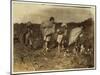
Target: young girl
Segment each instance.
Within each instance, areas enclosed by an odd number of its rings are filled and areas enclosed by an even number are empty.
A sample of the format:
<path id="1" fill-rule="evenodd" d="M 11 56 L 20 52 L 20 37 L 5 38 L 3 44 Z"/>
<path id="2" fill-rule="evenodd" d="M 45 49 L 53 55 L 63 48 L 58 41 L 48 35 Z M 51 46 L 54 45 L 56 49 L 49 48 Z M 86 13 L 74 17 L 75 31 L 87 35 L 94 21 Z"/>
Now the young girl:
<path id="1" fill-rule="evenodd" d="M 57 38 L 58 48 L 58 54 L 59 54 L 61 49 L 64 49 L 64 45 L 65 39 L 64 39 L 66 36 L 67 31 L 66 33 L 66 27 L 67 25 L 66 24 L 62 24 L 60 28 L 58 29 L 57 30 L 57 36 L 58 34 Z"/>

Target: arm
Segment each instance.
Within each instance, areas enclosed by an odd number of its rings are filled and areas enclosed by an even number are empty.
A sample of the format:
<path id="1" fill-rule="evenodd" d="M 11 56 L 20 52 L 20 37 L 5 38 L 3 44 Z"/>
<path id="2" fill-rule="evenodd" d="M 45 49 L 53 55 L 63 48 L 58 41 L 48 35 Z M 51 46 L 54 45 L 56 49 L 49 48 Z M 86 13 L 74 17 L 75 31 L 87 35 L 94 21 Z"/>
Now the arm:
<path id="1" fill-rule="evenodd" d="M 53 33 L 55 33 L 55 24 L 53 24 Z"/>

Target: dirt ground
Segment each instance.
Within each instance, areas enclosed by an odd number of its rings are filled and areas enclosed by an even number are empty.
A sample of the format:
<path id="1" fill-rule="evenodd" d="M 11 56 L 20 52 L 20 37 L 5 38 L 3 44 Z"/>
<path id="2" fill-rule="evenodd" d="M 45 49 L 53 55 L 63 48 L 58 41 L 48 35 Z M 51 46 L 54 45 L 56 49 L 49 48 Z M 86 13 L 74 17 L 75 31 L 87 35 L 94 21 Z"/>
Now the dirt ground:
<path id="1" fill-rule="evenodd" d="M 44 49 L 39 49 L 37 50 L 31 49 L 22 45 L 23 44 L 17 43 L 14 45 L 14 61 L 13 66 L 14 72 L 21 72 L 32 71 L 36 71 L 51 70 L 55 70 L 64 69 L 68 69 L 83 68 L 90 68 L 94 67 L 94 57 L 93 52 L 90 56 L 90 54 L 78 54 L 76 55 L 71 52 L 68 52 L 68 53 L 63 50 L 62 49 L 59 55 L 57 53 L 57 48 L 50 49 L 46 54 L 43 50 Z"/>

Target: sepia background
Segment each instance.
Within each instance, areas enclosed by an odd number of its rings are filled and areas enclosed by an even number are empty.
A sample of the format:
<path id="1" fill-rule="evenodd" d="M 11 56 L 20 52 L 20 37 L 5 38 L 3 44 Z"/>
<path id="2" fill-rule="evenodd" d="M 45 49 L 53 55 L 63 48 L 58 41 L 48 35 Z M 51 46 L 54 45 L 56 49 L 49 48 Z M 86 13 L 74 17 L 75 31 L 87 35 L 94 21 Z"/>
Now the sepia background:
<path id="1" fill-rule="evenodd" d="M 75 7 L 66 5 L 65 7 L 61 5 L 57 6 L 58 5 L 53 5 L 47 4 L 49 5 L 43 4 L 39 4 L 23 2 L 13 2 L 12 12 L 12 16 L 14 31 L 14 49 L 14 57 L 13 68 L 14 72 L 20 72 L 37 71 L 54 70 L 68 69 L 83 68 L 93 68 L 95 67 L 94 58 L 94 35 L 95 17 L 95 7 L 90 6 L 84 7 L 80 6 Z M 56 56 L 55 54 L 57 50 L 56 45 L 54 41 L 52 43 L 52 48 L 50 52 L 48 52 L 46 56 L 43 55 L 41 51 L 42 51 L 43 40 L 42 40 L 40 28 L 42 22 L 48 20 L 52 15 L 55 19 L 56 25 L 56 27 L 58 27 L 63 23 L 67 23 L 68 25 L 68 30 L 69 32 L 76 27 L 84 26 L 85 29 L 83 30 L 84 34 L 84 37 L 82 41 L 80 41 L 80 43 L 85 40 L 84 45 L 88 48 L 89 46 L 92 50 L 90 55 L 83 55 L 73 56 L 73 53 L 68 53 L 68 55 L 64 56 L 64 52 L 61 52 L 60 57 Z M 23 43 L 23 37 L 26 30 L 27 24 L 30 20 L 31 24 L 31 27 L 35 35 L 33 41 L 34 39 L 33 48 L 35 49 L 30 49 L 29 47 L 25 47 Z M 73 45 L 68 48 L 72 50 L 74 47 L 74 45 Z M 66 38 L 70 38 L 70 33 L 66 36 L 69 36 Z M 87 42 L 88 40 L 88 44 Z"/>
<path id="2" fill-rule="evenodd" d="M 0 25 L 1 23 L 0 28 L 0 32 L 1 36 L 0 39 L 1 37 L 0 42 L 1 40 L 0 45 L 0 51 L 1 49 L 0 55 L 0 59 L 3 61 L 1 62 L 0 63 L 0 69 L 1 67 L 0 71 L 0 75 L 10 75 L 10 58 L 11 60 L 10 54 L 9 52 L 11 51 L 10 46 L 10 33 L 11 35 L 10 28 L 10 16 L 11 18 L 10 13 L 10 9 L 9 11 L 10 7 L 10 1 L 8 0 L 1 0 L 0 3 L 0 8 L 2 11 L 0 13 L 1 13 L 0 15 L 1 17 L 0 18 L 1 20 Z M 87 0 L 36 0 L 39 1 L 50 2 L 65 3 L 81 4 L 87 4 L 96 5 L 97 7 L 97 12 L 96 10 L 97 17 L 96 15 L 97 23 L 96 21 L 97 26 L 96 30 L 97 34 L 97 44 L 96 42 L 97 46 L 97 51 L 96 55 L 97 53 L 96 57 L 97 61 L 96 65 L 97 63 L 97 69 L 95 70 L 91 70 L 79 71 L 75 71 L 71 72 L 73 71 L 67 72 L 55 72 L 43 73 L 33 74 L 36 75 L 62 75 L 62 74 L 64 75 L 69 74 L 67 75 L 72 75 L 76 74 L 78 75 L 82 74 L 81 75 L 87 74 L 96 75 L 94 74 L 99 74 L 100 70 L 100 66 L 99 62 L 100 64 L 100 58 L 99 60 L 100 54 L 99 55 L 100 51 L 99 52 L 100 45 L 99 47 L 100 42 L 99 44 L 100 38 L 99 40 L 100 36 L 99 32 L 100 28 L 99 30 L 100 26 L 100 20 L 99 22 L 100 18 L 100 13 L 99 15 L 100 11 L 100 4 L 99 0 L 91 0 L 93 1 Z M 32 74 L 20 74 L 23 75 L 34 75 Z M 33 1 L 35 0 L 30 0 Z"/>
<path id="3" fill-rule="evenodd" d="M 41 23 L 41 21 L 46 20 L 51 16 L 54 16 L 56 21 L 59 22 L 66 22 L 64 23 L 71 22 L 80 22 L 85 20 L 86 19 L 90 18 L 94 18 L 95 12 L 95 8 L 93 7 L 89 7 L 85 8 L 84 6 L 82 9 L 82 6 L 78 7 L 71 7 L 67 5 L 67 7 L 63 7 L 63 5 L 61 6 L 52 5 L 48 4 L 50 5 L 40 4 L 35 4 L 31 2 L 30 3 L 24 2 L 26 3 L 22 2 L 21 3 L 19 2 L 13 2 L 13 8 L 12 6 L 13 12 L 12 10 L 13 16 L 13 23 L 17 23 L 15 22 L 19 23 L 24 22 L 22 23 L 30 21 L 34 23 Z"/>

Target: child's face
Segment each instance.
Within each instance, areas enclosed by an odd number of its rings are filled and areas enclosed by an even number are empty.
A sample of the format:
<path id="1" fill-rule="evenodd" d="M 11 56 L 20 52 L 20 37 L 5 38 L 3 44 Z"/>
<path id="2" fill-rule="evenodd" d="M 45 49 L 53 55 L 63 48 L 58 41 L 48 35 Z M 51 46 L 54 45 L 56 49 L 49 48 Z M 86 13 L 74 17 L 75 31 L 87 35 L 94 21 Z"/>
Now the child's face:
<path id="1" fill-rule="evenodd" d="M 54 23 L 54 20 L 49 21 L 52 23 Z"/>

